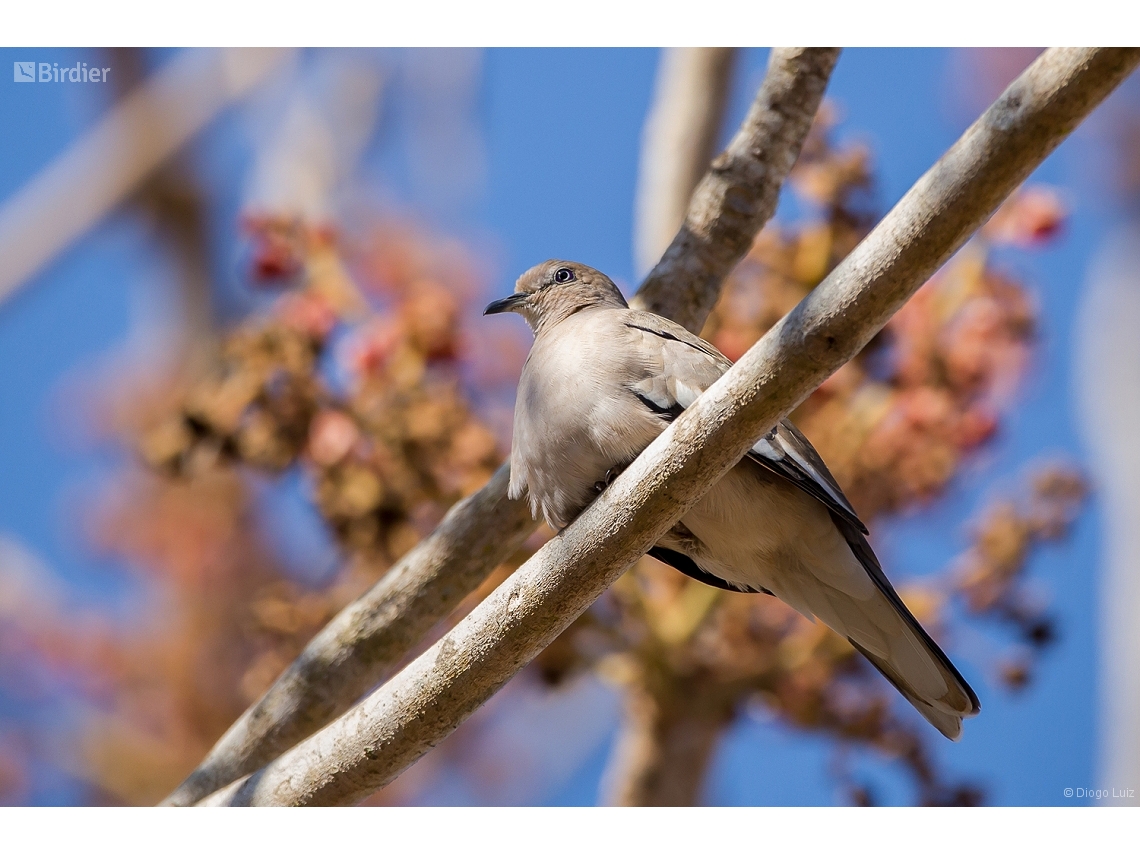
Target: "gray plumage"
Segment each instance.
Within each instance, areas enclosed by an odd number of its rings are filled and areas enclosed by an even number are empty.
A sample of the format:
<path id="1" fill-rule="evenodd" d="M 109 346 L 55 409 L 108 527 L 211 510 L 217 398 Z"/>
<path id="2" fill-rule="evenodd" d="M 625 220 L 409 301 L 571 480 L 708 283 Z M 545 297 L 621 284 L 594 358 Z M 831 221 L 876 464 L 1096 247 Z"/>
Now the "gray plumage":
<path id="1" fill-rule="evenodd" d="M 649 554 L 704 582 L 726 589 L 773 594 L 809 618 L 817 617 L 852 643 L 938 730 L 953 740 L 960 737 L 962 719 L 980 711 L 976 695 L 894 592 L 866 538 L 866 529 L 814 448 L 786 419 L 770 433 L 665 535 Z M 556 531 L 565 527 L 681 412 L 730 367 L 730 361 L 708 343 L 664 317 L 630 309 L 612 281 L 598 271 L 576 263 L 552 260 L 528 270 L 518 281 L 514 295 L 487 306 L 486 315 L 512 310 L 524 316 L 536 339 L 522 372 L 516 401 L 509 496 L 528 499 L 534 516 L 541 514 Z"/>

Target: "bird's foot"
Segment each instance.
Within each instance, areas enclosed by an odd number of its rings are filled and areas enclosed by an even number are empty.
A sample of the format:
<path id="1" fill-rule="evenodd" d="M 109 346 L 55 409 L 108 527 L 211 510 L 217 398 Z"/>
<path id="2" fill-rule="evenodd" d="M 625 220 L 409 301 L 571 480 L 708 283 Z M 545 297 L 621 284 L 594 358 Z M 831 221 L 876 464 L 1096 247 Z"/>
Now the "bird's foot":
<path id="1" fill-rule="evenodd" d="M 603 492 L 624 469 L 624 466 L 616 466 L 607 470 L 604 480 L 597 481 L 594 485 L 594 490 L 599 494 Z"/>

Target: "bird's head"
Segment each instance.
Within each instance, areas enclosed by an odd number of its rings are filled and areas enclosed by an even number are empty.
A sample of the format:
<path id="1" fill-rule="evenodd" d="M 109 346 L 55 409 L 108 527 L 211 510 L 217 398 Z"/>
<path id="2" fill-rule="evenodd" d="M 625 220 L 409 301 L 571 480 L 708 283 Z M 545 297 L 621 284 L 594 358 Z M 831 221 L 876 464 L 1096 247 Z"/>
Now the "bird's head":
<path id="1" fill-rule="evenodd" d="M 555 260 L 549 260 L 526 271 L 516 282 L 515 293 L 508 297 L 488 304 L 483 315 L 514 312 L 522 315 L 536 334 L 542 329 L 549 328 L 583 309 L 599 306 L 626 309 L 627 304 L 617 287 L 606 275 L 588 266 L 574 262 Z"/>

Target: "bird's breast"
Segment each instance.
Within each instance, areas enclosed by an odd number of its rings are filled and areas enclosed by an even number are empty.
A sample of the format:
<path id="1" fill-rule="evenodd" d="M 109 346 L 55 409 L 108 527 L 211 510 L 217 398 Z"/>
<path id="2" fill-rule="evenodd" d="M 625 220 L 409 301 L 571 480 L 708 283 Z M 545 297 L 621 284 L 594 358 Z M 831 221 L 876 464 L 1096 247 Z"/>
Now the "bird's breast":
<path id="1" fill-rule="evenodd" d="M 541 348 L 536 345 L 523 371 L 517 396 L 512 447 L 512 496 L 520 498 L 525 490 L 535 514 L 541 513 L 554 528 L 562 529 L 598 495 L 597 484 L 607 480 L 607 474 L 630 463 L 666 426 L 640 405 L 625 384 L 628 368 L 605 352 L 591 352 L 584 347 Z"/>

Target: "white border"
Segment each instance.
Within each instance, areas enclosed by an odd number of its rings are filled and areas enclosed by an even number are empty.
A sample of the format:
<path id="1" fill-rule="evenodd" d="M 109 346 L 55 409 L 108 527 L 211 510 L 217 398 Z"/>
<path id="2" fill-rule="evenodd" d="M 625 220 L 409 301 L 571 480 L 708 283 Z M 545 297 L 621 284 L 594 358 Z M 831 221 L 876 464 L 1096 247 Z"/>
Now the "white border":
<path id="1" fill-rule="evenodd" d="M 357 810 L 292 810 L 283 808 L 240 811 L 128 808 L 0 808 L 7 852 L 65 852 L 106 851 L 198 855 L 205 852 L 342 853 L 346 852 L 465 853 L 569 855 L 697 853 L 865 853 L 921 852 L 925 855 L 960 855 L 965 852 L 1111 852 L 1133 846 L 1140 809 L 981 808 L 977 809 L 737 808 L 638 809 L 601 808 L 511 808 L 487 809 L 378 808 Z"/>
<path id="2" fill-rule="evenodd" d="M 1031 4 L 1009 0 L 956 0 L 952 3 L 926 3 L 915 0 L 687 0 L 671 3 L 666 0 L 432 0 L 260 0 L 205 0 L 168 4 L 147 0 L 27 0 L 5 4 L 0 40 L 5 46 L 603 46 L 833 44 L 852 46 L 1013 46 L 1138 43 L 1140 20 L 1126 0 L 1083 0 L 1078 4 L 1039 0 Z"/>

